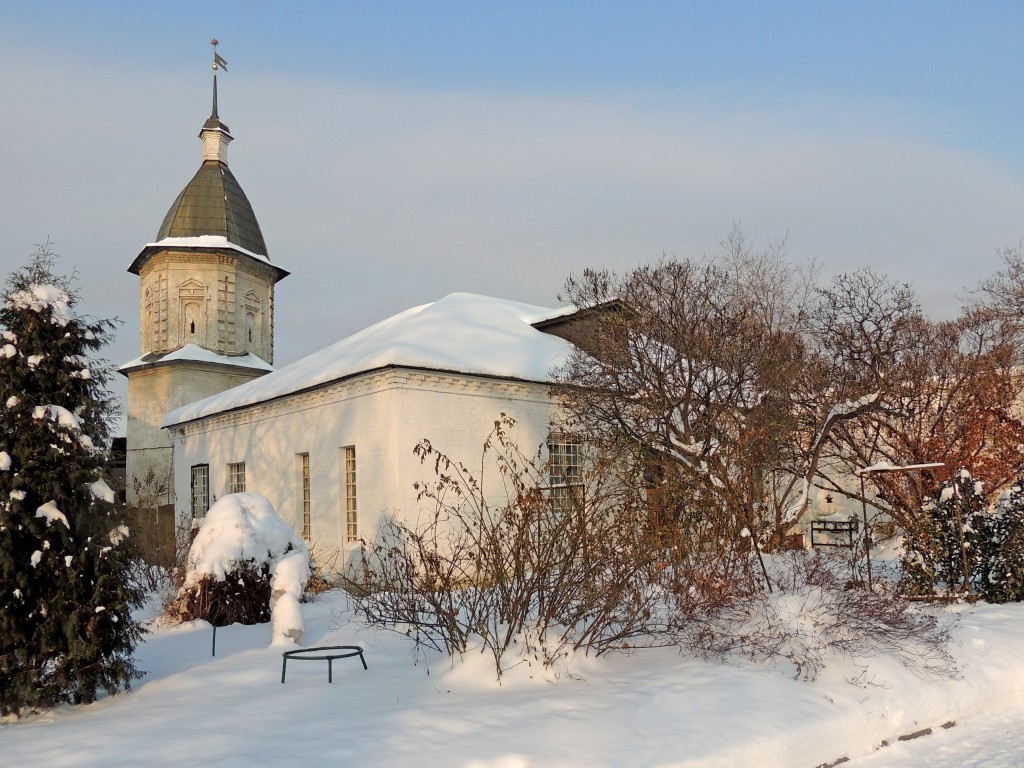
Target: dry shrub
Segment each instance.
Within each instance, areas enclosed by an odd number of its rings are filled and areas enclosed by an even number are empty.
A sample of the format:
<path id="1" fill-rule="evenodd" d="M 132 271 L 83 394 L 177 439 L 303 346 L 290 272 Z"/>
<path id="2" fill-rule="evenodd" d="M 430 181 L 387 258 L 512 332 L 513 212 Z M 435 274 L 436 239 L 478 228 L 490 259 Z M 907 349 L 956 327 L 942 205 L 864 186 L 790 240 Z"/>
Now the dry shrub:
<path id="1" fill-rule="evenodd" d="M 682 635 L 681 642 L 703 656 L 721 658 L 740 654 L 758 661 L 788 660 L 793 664 L 796 678 L 814 679 L 832 654 L 860 660 L 886 654 L 898 659 L 907 667 L 918 672 L 951 676 L 958 674 L 953 659 L 947 650 L 952 625 L 893 594 L 848 587 L 846 564 L 808 552 L 792 552 L 769 557 L 769 568 L 775 592 L 754 594 L 696 619 Z"/>
<path id="2" fill-rule="evenodd" d="M 237 564 L 222 582 L 211 575 L 204 575 L 194 585 L 182 589 L 167 611 L 167 615 L 179 621 L 205 620 L 215 626 L 227 626 L 234 623 L 252 625 L 270 621 L 271 583 L 270 564 L 258 564 L 250 558 Z"/>
<path id="3" fill-rule="evenodd" d="M 956 674 L 946 647 L 950 630 L 933 616 L 889 594 L 849 588 L 848 564 L 801 551 L 769 556 L 762 565 L 754 548 L 726 538 L 728 531 L 688 524 L 678 513 L 665 520 L 653 515 L 646 499 L 604 466 L 581 478 L 577 495 L 552 500 L 544 488 L 548 468 L 537 460 L 523 455 L 505 432 L 511 421 L 503 416 L 484 445 L 483 467 L 495 467 L 505 496 L 495 504 L 483 492 L 484 481 L 424 441 L 416 448 L 421 459 L 433 461 L 437 481 L 420 487 L 420 498 L 429 501 L 428 510 L 417 523 L 386 520 L 376 541 L 363 545 L 358 571 L 347 574 L 357 610 L 373 626 L 399 631 L 414 639 L 417 653 L 427 648 L 453 655 L 477 649 L 491 653 L 498 677 L 511 666 L 526 660 L 549 666 L 576 651 L 597 655 L 646 647 L 675 646 L 683 652 L 722 659 L 739 655 L 763 662 L 790 660 L 800 678 L 813 679 L 832 654 L 858 659 L 887 653 L 921 672 Z"/>
<path id="4" fill-rule="evenodd" d="M 310 544 L 310 578 L 305 586 L 302 598 L 303 602 L 308 602 L 317 596 L 334 588 L 336 582 L 332 575 L 336 573 L 340 551 L 337 547 L 325 546 L 316 541 Z"/>
<path id="5" fill-rule="evenodd" d="M 155 594 L 159 597 L 165 614 L 169 611 L 184 583 L 188 553 L 200 521 L 185 521 L 177 524 L 174 530 L 173 545 L 169 557 L 164 558 L 164 562 L 159 564 L 151 561 L 144 555 L 134 560 L 129 577 L 147 594 Z"/>
<path id="6" fill-rule="evenodd" d="M 538 458 L 525 456 L 506 434 L 513 421 L 503 415 L 484 445 L 482 467 L 493 467 L 504 494 L 497 504 L 483 492 L 483 480 L 424 441 L 415 450 L 422 460 L 433 462 L 437 482 L 419 485 L 420 495 L 433 509 L 414 525 L 393 518 L 384 524 L 376 541 L 362 547 L 360 572 L 350 574 L 357 607 L 369 624 L 406 633 L 421 647 L 458 655 L 476 646 L 492 653 L 498 677 L 510 665 L 529 658 L 548 666 L 575 650 L 600 655 L 611 651 L 672 644 L 676 628 L 704 599 L 720 603 L 730 593 L 706 558 L 653 530 L 643 496 L 630 492 L 615 475 L 602 469 L 582 474 L 579 484 L 553 498 L 545 488 L 549 467 Z"/>

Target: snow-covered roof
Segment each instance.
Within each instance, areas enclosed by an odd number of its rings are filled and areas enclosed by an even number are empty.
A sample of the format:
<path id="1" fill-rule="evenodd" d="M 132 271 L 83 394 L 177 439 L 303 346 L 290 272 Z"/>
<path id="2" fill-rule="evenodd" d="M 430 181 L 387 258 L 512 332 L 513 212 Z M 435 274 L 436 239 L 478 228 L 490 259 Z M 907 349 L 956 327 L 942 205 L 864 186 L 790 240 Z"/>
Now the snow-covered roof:
<path id="1" fill-rule="evenodd" d="M 230 249 L 265 263 L 270 263 L 268 256 L 245 249 L 241 246 L 229 241 L 226 236 L 216 235 L 200 235 L 202 236 L 178 237 L 165 237 L 156 242 L 146 244 L 145 248 L 169 248 L 173 247 L 180 248 L 211 248 Z"/>
<path id="2" fill-rule="evenodd" d="M 182 407 L 168 414 L 163 425 L 170 426 L 291 394 L 361 373 L 389 366 L 436 370 L 539 382 L 549 381 L 551 371 L 563 362 L 572 349 L 570 342 L 534 329 L 531 324 L 556 312 L 547 308 L 467 293 L 454 293 L 430 304 L 412 308 L 380 322 L 273 373 L 197 402 Z"/>
<path id="3" fill-rule="evenodd" d="M 268 266 L 273 270 L 276 276 L 275 281 L 283 279 L 289 275 L 288 271 L 272 263 L 267 255 L 244 247 L 230 240 L 227 236 L 203 234 L 194 236 L 165 236 L 145 245 L 128 268 L 129 273 L 140 275 L 143 265 L 150 256 L 162 249 L 193 249 L 201 251 L 215 250 L 232 252 Z"/>
<path id="4" fill-rule="evenodd" d="M 191 343 L 165 354 L 158 354 L 148 353 L 119 367 L 118 370 L 122 372 L 152 364 L 173 361 L 209 362 L 272 372 L 274 367 L 253 353 L 231 356 L 223 355 Z"/>

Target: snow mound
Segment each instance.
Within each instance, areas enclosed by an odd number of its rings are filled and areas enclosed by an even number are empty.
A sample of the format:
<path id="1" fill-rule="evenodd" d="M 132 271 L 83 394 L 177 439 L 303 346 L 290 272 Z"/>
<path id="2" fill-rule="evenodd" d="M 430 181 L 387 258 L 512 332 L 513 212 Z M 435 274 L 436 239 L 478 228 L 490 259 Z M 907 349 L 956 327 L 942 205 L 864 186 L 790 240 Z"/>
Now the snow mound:
<path id="1" fill-rule="evenodd" d="M 272 645 L 282 645 L 301 642 L 305 629 L 299 600 L 310 577 L 310 558 L 308 548 L 289 525 L 277 514 L 269 500 L 259 494 L 241 493 L 224 496 L 211 507 L 202 523 L 190 550 L 187 573 L 182 593 L 194 588 L 205 578 L 211 577 L 221 583 L 243 562 L 253 561 L 258 569 L 265 565 L 270 568 L 270 615 L 272 626 Z"/>
<path id="2" fill-rule="evenodd" d="M 304 553 L 308 562 L 308 548 L 289 525 L 278 515 L 270 501 L 261 495 L 253 493 L 238 493 L 224 496 L 211 507 L 203 521 L 189 552 L 186 587 L 193 586 L 205 575 L 213 576 L 216 581 L 223 581 L 237 563 L 252 559 L 258 566 L 267 563 L 272 567 L 287 554 L 294 552 Z"/>

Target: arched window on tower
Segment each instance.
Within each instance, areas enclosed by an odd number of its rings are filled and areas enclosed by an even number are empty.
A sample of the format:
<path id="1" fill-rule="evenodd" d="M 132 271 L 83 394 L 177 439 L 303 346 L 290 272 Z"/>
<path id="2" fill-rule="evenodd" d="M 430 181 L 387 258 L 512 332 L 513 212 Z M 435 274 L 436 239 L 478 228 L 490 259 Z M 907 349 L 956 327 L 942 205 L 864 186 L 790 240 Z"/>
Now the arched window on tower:
<path id="1" fill-rule="evenodd" d="M 192 343 L 203 347 L 207 346 L 206 331 L 206 289 L 204 284 L 194 278 L 190 278 L 182 283 L 178 290 L 180 319 L 180 341 L 182 345 Z"/>
<path id="2" fill-rule="evenodd" d="M 245 340 L 246 350 L 262 356 L 263 300 L 255 290 L 250 289 L 243 295 L 243 302 L 245 314 Z"/>
<path id="3" fill-rule="evenodd" d="M 185 305 L 185 323 L 186 325 L 184 342 L 189 343 L 197 343 L 196 334 L 197 336 L 197 320 L 200 314 L 200 307 L 198 303 L 192 302 Z"/>

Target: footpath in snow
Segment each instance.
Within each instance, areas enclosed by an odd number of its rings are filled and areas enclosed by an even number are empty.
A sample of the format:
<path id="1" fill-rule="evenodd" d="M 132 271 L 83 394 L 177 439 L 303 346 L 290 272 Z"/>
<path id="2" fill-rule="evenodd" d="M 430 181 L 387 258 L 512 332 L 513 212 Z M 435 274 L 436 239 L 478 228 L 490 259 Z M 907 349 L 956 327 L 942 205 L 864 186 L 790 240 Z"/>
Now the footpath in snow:
<path id="1" fill-rule="evenodd" d="M 400 635 L 370 631 L 351 617 L 344 592 L 331 592 L 302 607 L 306 626 L 305 645 L 363 645 L 369 669 L 364 671 L 356 658 L 334 662 L 334 685 L 327 684 L 325 662 L 289 663 L 287 684 L 280 684 L 282 647 L 270 647 L 270 626 L 231 626 L 217 631 L 217 658 L 210 657 L 212 629 L 203 622 L 154 629 L 137 651 L 139 667 L 148 672 L 131 693 L 0 725 L 0 765 L 92 766 L 275 765 L 446 766 L 525 768 L 529 766 L 796 766 L 809 768 L 847 757 L 857 766 L 943 764 L 941 752 L 957 748 L 990 727 L 996 735 L 1024 719 L 1024 605 L 956 607 L 947 611 L 960 614 L 952 650 L 960 665 L 960 679 L 919 678 L 889 658 L 834 659 L 814 682 L 793 680 L 793 669 L 748 663 L 713 664 L 662 649 L 600 659 L 576 658 L 558 675 L 524 663 L 496 683 L 490 659 L 477 653 L 455 664 L 436 655 L 414 664 L 409 640 Z M 1024 747 L 1019 740 L 997 745 L 1008 766 Z M 932 727 L 934 735 L 901 744 L 898 737 Z M 956 765 L 983 765 L 960 757 Z M 959 725 L 946 731 L 940 726 L 952 720 Z M 883 740 L 894 744 L 874 753 Z"/>

